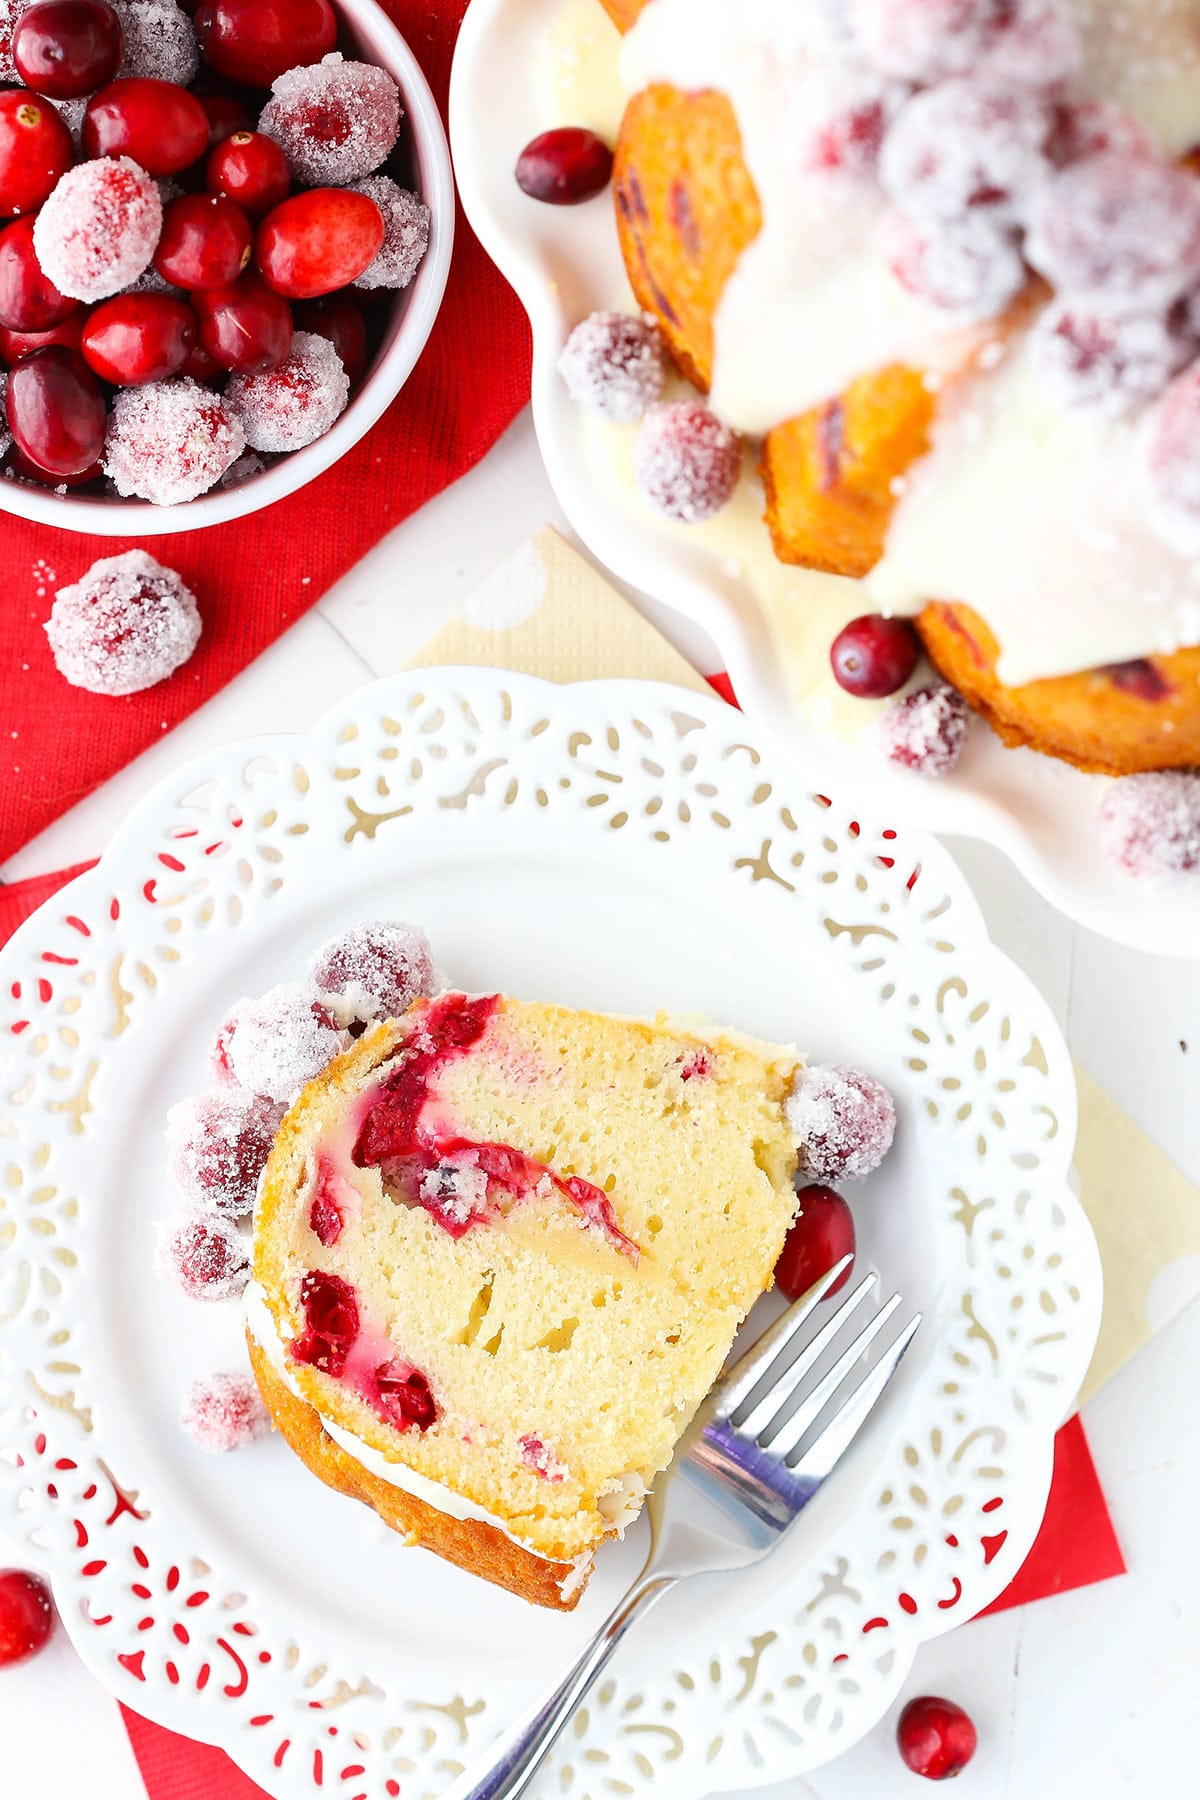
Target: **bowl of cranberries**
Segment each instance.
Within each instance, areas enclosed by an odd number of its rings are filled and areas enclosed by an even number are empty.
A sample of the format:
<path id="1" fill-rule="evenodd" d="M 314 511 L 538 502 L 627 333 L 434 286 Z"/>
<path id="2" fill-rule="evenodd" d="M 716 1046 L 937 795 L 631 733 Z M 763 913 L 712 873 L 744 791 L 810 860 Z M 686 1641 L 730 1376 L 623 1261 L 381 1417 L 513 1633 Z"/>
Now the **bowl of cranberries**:
<path id="1" fill-rule="evenodd" d="M 412 52 L 375 1 L 370 0 L 0 0 L 0 509 L 58 527 L 109 535 L 150 535 L 218 523 L 258 510 L 314 479 L 356 443 L 396 397 L 428 338 L 444 292 L 452 243 L 455 188 L 438 108 Z"/>

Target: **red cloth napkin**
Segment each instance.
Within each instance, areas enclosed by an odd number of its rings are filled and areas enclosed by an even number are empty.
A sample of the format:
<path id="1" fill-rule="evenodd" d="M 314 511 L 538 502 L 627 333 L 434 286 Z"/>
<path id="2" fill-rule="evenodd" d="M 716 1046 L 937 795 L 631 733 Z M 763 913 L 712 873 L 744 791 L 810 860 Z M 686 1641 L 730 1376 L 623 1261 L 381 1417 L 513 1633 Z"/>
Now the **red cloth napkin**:
<path id="1" fill-rule="evenodd" d="M 151 540 L 151 552 L 180 572 L 196 594 L 204 620 L 204 634 L 195 656 L 167 682 L 126 698 L 95 697 L 65 684 L 54 667 L 43 630 L 55 588 L 76 579 L 98 558 L 130 549 L 136 540 L 83 537 L 0 514 L 0 862 L 226 684 L 392 528 L 478 461 L 529 398 L 529 333 L 517 299 L 482 251 L 459 212 L 454 260 L 444 305 L 430 341 L 404 389 L 385 417 L 352 452 L 317 481 L 260 514 L 215 528 Z M 407 38 L 445 110 L 452 50 L 466 0 L 380 0 Z"/>

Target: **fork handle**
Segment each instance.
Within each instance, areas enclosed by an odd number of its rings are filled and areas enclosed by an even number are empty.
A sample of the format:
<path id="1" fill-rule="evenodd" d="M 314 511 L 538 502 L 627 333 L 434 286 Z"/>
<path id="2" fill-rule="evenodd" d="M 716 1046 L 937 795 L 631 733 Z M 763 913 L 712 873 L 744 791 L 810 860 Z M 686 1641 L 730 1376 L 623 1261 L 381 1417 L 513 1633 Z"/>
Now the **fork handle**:
<path id="1" fill-rule="evenodd" d="M 478 1762 L 455 1784 L 443 1800 L 517 1800 L 527 1792 L 544 1758 L 561 1733 L 576 1708 L 631 1626 L 675 1584 L 677 1577 L 641 1575 L 592 1638 L 568 1672 L 540 1702 L 513 1725 L 491 1746 L 489 1766 L 481 1773 Z"/>

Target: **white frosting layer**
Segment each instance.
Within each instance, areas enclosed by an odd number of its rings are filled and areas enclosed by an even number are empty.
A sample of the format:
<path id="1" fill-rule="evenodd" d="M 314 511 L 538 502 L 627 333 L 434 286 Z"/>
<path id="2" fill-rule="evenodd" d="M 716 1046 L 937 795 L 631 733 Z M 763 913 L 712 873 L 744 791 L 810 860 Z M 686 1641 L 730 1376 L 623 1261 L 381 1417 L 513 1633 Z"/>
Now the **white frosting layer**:
<path id="1" fill-rule="evenodd" d="M 1133 488 L 1132 422 L 1060 414 L 1043 396 L 1020 349 L 953 404 L 944 397 L 932 453 L 911 475 L 894 517 L 883 561 L 868 584 L 878 606 L 913 613 L 930 598 L 963 601 L 985 618 L 1001 645 L 1000 678 L 1012 684 L 1115 663 L 1200 642 L 1200 574 L 1153 535 Z M 883 202 L 875 191 L 799 170 L 795 151 L 797 94 L 848 51 L 828 37 L 816 0 L 651 0 L 623 45 L 621 71 L 626 94 L 660 80 L 686 90 L 717 88 L 730 96 L 763 212 L 763 226 L 726 285 L 714 322 L 713 407 L 735 427 L 755 435 L 841 391 L 855 377 L 896 360 L 937 371 L 961 360 L 967 340 L 895 282 L 875 243 Z M 1200 0 L 1066 0 L 1080 26 L 1085 62 L 1076 95 L 1114 99 L 1139 117 L 1167 153 L 1177 154 L 1200 137 Z"/>

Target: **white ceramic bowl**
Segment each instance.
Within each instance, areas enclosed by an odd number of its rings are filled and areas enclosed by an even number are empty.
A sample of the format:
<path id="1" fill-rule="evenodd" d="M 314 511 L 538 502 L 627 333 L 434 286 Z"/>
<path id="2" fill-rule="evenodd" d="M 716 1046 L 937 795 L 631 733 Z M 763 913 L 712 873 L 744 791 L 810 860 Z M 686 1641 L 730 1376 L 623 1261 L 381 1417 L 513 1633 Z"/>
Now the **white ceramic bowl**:
<path id="1" fill-rule="evenodd" d="M 26 481 L 0 480 L 0 510 L 61 529 L 117 537 L 147 537 L 211 526 L 258 511 L 299 489 L 329 468 L 365 435 L 399 393 L 429 337 L 444 294 L 453 244 L 455 190 L 445 130 L 430 88 L 408 44 L 374 0 L 335 0 L 340 26 L 339 47 L 387 70 L 400 88 L 404 113 L 402 140 L 407 133 L 416 188 L 431 211 L 430 246 L 411 285 L 395 297 L 388 326 L 366 376 L 333 429 L 305 448 L 288 454 L 260 474 L 232 488 L 217 488 L 189 502 L 165 507 L 110 495 L 61 494 Z"/>

